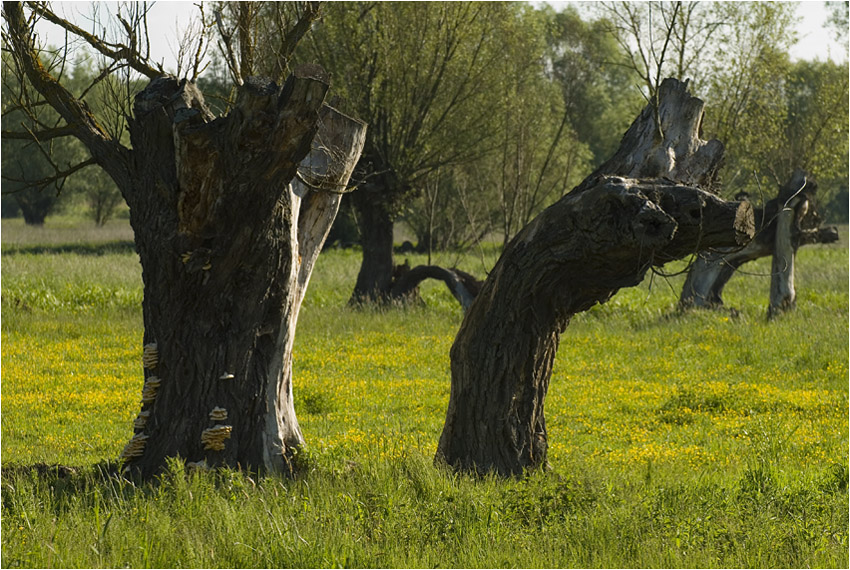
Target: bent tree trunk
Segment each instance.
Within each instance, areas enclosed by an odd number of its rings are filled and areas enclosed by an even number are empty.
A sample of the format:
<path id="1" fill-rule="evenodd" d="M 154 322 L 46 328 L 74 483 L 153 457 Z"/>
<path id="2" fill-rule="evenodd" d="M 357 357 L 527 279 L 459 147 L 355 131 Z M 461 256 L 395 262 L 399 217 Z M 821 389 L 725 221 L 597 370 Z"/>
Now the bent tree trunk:
<path id="1" fill-rule="evenodd" d="M 820 227 L 821 222 L 816 208 L 815 195 L 818 184 L 803 171 L 797 170 L 779 190 L 778 195 L 766 203 L 763 208 L 754 209 L 757 232 L 754 239 L 743 248 L 723 248 L 699 253 L 689 271 L 680 296 L 679 309 L 696 308 L 718 308 L 723 306 L 722 292 L 726 284 L 743 264 L 767 256 L 773 256 L 771 275 L 771 288 L 768 316 L 772 317 L 794 306 L 795 292 L 793 278 L 793 268 L 797 249 L 803 245 L 815 243 L 832 243 L 839 239 L 837 227 Z"/>
<path id="2" fill-rule="evenodd" d="M 436 279 L 444 282 L 451 293 L 459 303 L 464 311 L 468 310 L 483 284 L 473 276 L 456 268 L 447 269 L 439 266 L 429 265 L 421 265 L 410 269 L 408 268 L 399 274 L 392 287 L 391 294 L 394 298 L 406 298 L 413 294 L 420 283 L 427 279 Z"/>
<path id="3" fill-rule="evenodd" d="M 303 440 L 293 408 L 291 354 L 299 308 L 315 261 L 338 208 L 340 190 L 344 188 L 361 151 L 366 130 L 363 124 L 321 105 L 329 85 L 323 71 L 314 66 L 301 68 L 281 87 L 252 78 L 240 88 L 235 106 L 228 116 L 213 120 L 194 85 L 168 78 L 156 79 L 137 97 L 130 127 L 137 179 L 127 196 L 144 278 L 144 383 L 140 413 L 134 422 L 135 434 L 121 455 L 129 469 L 148 477 L 158 471 L 168 457 L 179 456 L 192 463 L 209 466 L 222 465 L 279 472 L 290 470 L 289 455 Z"/>
<path id="4" fill-rule="evenodd" d="M 718 141 L 704 142 L 698 138 L 704 103 L 688 94 L 686 84 L 668 79 L 661 85 L 657 101 L 651 101 L 625 135 L 618 152 L 583 183 L 537 217 L 510 242 L 467 313 L 451 350 L 452 385 L 446 420 L 435 459 L 465 471 L 518 476 L 528 469 L 546 465 L 548 443 L 544 414 L 545 399 L 560 338 L 572 315 L 608 300 L 619 288 L 637 285 L 650 267 L 688 254 L 700 248 L 738 245 L 753 236 L 753 220 L 749 203 L 728 203 L 692 185 L 711 186 L 723 152 Z"/>
<path id="5" fill-rule="evenodd" d="M 399 193 L 390 191 L 397 182 L 391 172 L 376 176 L 372 182 L 362 184 L 352 197 L 361 239 L 362 259 L 355 286 L 349 301 L 350 306 L 379 305 L 398 303 L 407 303 L 419 300 L 418 286 L 423 280 L 431 278 L 443 281 L 465 311 L 480 287 L 480 282 L 472 276 L 454 268 L 449 269 L 436 266 L 418 266 L 411 269 L 407 263 L 394 265 L 394 218 L 392 213 L 393 205 L 383 194 L 395 195 Z"/>

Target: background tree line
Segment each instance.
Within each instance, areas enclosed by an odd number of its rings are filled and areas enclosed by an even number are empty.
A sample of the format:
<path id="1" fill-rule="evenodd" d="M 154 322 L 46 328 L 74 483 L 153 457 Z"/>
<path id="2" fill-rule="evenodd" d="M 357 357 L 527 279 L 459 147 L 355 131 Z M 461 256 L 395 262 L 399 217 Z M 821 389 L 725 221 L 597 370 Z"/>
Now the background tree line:
<path id="1" fill-rule="evenodd" d="M 393 229 L 404 222 L 421 252 L 468 248 L 485 238 L 505 244 L 521 227 L 609 156 L 632 117 L 665 76 L 688 79 L 712 109 L 702 129 L 727 144 L 722 180 L 728 197 L 745 190 L 755 202 L 768 195 L 798 167 L 811 172 L 821 183 L 820 207 L 827 220 L 842 221 L 847 218 L 847 62 L 791 61 L 789 53 L 795 35 L 794 3 L 674 3 L 662 2 L 596 3 L 557 12 L 551 7 L 517 3 L 327 3 L 291 58 L 295 62 L 318 62 L 331 73 L 339 108 L 369 123 L 366 147 L 355 177 L 359 191 L 346 197 L 333 236 L 342 243 L 361 242 L 365 256 L 353 298 L 375 299 L 388 293 L 394 277 Z M 41 144 L 3 137 L 3 215 L 21 211 L 29 223 L 40 223 L 50 211 L 72 196 L 84 195 L 94 220 L 103 224 L 121 201 L 115 186 L 96 166 L 75 170 L 66 180 L 60 175 L 87 159 L 81 145 L 65 138 Z M 210 34 L 217 25 L 232 29 L 232 53 L 248 54 L 256 69 L 275 59 L 276 34 L 297 18 L 300 4 L 252 3 L 246 6 L 215 3 L 205 9 L 195 35 Z M 95 59 L 80 57 L 62 74 L 82 91 L 92 84 L 84 99 L 95 110 L 107 109 L 120 79 L 102 73 Z M 48 108 L 24 114 L 26 93 L 3 58 L 3 130 L 56 121 Z M 227 77 L 233 71 L 226 55 L 215 53 L 208 71 L 194 70 L 206 92 L 218 89 L 222 109 L 228 105 Z M 846 3 L 834 5 L 832 33 L 846 35 Z M 111 113 L 120 124 L 124 109 Z M 193 69 L 181 60 L 184 74 Z"/>
<path id="2" fill-rule="evenodd" d="M 96 225 L 101 226 L 116 214 L 123 201 L 116 185 L 106 173 L 90 161 L 84 146 L 72 137 L 57 136 L 43 141 L 16 137 L 15 132 L 35 132 L 56 128 L 60 121 L 57 113 L 50 106 L 30 104 L 34 99 L 31 86 L 20 81 L 13 59 L 4 52 L 2 71 L 2 189 L 2 217 L 23 216 L 28 225 L 42 225 L 48 215 L 59 212 L 73 204 L 82 205 Z M 83 98 L 93 111 L 108 118 L 112 128 L 122 136 L 127 109 L 115 104 L 121 100 L 117 95 L 118 91 L 132 92 L 139 89 L 139 81 L 121 85 L 122 79 L 114 75 L 102 75 L 92 57 L 80 57 L 71 65 L 64 66 L 58 52 L 55 58 L 48 57 L 51 52 L 44 52 L 43 65 L 52 72 L 56 72 L 70 88 L 83 94 Z"/>

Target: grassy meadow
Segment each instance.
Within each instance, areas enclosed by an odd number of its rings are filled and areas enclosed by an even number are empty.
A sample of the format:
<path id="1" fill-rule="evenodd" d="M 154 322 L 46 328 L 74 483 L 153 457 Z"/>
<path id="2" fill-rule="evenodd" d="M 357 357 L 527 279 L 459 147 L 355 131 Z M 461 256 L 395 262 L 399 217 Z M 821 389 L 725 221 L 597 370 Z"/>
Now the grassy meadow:
<path id="1" fill-rule="evenodd" d="M 2 567 L 848 567 L 848 247 L 846 226 L 840 244 L 802 247 L 797 258 L 797 310 L 769 323 L 765 318 L 769 286 L 769 259 L 749 264 L 728 284 L 724 299 L 738 311 L 676 313 L 682 275 L 652 275 L 641 286 L 619 292 L 610 302 L 575 317 L 562 338 L 546 406 L 551 469 L 517 481 L 457 476 L 431 464 L 449 396 L 449 349 L 463 314 L 442 283 L 423 287 L 425 306 L 389 311 L 353 311 L 345 306 L 358 269 L 359 252 L 331 250 L 321 254 L 302 310 L 294 352 L 295 406 L 306 441 L 297 478 L 253 477 L 234 471 L 188 474 L 176 460 L 159 481 L 140 485 L 114 476 L 114 462 L 132 432 L 142 381 L 141 271 L 125 220 L 97 229 L 60 217 L 41 229 L 25 228 L 20 220 L 2 221 L 2 440 Z M 440 255 L 434 262 L 460 267 L 480 276 L 494 255 L 489 251 Z M 411 254 L 412 266 L 426 260 Z M 674 274 L 685 265 L 664 268 Z"/>

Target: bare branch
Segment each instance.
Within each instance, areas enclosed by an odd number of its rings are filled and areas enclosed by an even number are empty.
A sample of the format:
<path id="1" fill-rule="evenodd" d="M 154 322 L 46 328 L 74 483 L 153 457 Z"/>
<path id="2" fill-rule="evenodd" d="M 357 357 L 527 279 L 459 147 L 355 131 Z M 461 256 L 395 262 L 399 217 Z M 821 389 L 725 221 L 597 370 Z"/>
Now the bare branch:
<path id="1" fill-rule="evenodd" d="M 87 32 L 78 26 L 58 16 L 50 10 L 43 3 L 31 2 L 27 4 L 32 8 L 33 12 L 84 40 L 99 53 L 114 60 L 126 60 L 132 69 L 145 76 L 152 79 L 164 73 L 161 67 L 155 68 L 150 65 L 146 58 L 141 56 L 137 49 L 135 29 L 120 15 L 116 16 L 128 32 L 130 46 L 118 43 L 111 43 Z"/>
<path id="2" fill-rule="evenodd" d="M 283 78 L 288 71 L 289 62 L 298 44 L 320 14 L 320 7 L 321 3 L 316 1 L 304 2 L 304 10 L 292 28 L 288 30 L 282 35 L 281 44 L 277 51 L 276 72 L 279 81 Z"/>
<path id="3" fill-rule="evenodd" d="M 233 36 L 234 30 L 227 30 L 224 24 L 221 10 L 216 10 L 214 14 L 221 41 L 219 43 L 219 48 L 224 58 L 232 77 L 237 85 L 243 85 L 244 79 L 233 49 Z"/>
<path id="4" fill-rule="evenodd" d="M 27 130 L 27 132 L 2 130 L 2 139 L 25 140 L 30 140 L 47 141 L 56 138 L 74 135 L 74 129 L 67 125 L 60 127 L 38 131 Z"/>
<path id="5" fill-rule="evenodd" d="M 107 133 L 84 102 L 75 97 L 52 76 L 42 64 L 34 47 L 31 21 L 34 16 L 31 12 L 29 20 L 25 16 L 21 2 L 4 2 L 3 9 L 7 25 L 6 48 L 10 50 L 18 67 L 32 86 L 59 115 L 72 130 L 74 135 L 87 147 L 93 159 L 103 166 L 120 187 L 129 188 L 131 177 L 129 173 L 129 151 Z"/>
<path id="6" fill-rule="evenodd" d="M 254 32 L 254 20 L 257 15 L 258 9 L 252 2 L 239 2 L 237 5 L 237 30 L 239 46 L 239 63 L 243 78 L 254 75 L 254 63 L 255 49 L 253 38 Z"/>
<path id="7" fill-rule="evenodd" d="M 66 179 L 73 174 L 87 167 L 98 164 L 94 158 L 89 159 L 61 171 L 51 160 L 50 164 L 54 169 L 54 175 L 36 180 L 31 180 L 3 175 L 2 179 L 21 184 L 12 192 L 4 192 L 11 194 L 11 193 L 20 192 L 33 188 L 43 189 L 53 184 L 58 184 L 57 194 L 59 193 Z"/>

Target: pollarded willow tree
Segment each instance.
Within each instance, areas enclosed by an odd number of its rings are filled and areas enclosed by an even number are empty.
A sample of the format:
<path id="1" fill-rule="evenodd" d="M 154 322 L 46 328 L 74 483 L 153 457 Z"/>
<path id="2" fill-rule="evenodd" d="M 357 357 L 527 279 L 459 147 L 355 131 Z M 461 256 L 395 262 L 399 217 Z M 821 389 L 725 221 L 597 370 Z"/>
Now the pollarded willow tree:
<path id="1" fill-rule="evenodd" d="M 492 116 L 499 107 L 500 84 L 503 78 L 496 71 L 500 61 L 509 56 L 509 43 L 524 33 L 524 6 L 514 3 L 415 2 L 411 3 L 338 2 L 328 4 L 325 19 L 299 48 L 300 56 L 320 63 L 338 78 L 337 85 L 355 113 L 371 125 L 357 174 L 361 179 L 357 191 L 351 198 L 360 231 L 363 257 L 350 302 L 356 305 L 399 299 L 400 284 L 393 253 L 394 225 L 404 206 L 418 193 L 427 177 L 444 168 L 478 159 L 493 146 L 496 130 Z"/>
<path id="2" fill-rule="evenodd" d="M 743 264 L 767 256 L 772 256 L 771 281 L 767 318 L 773 318 L 793 308 L 796 303 L 795 272 L 797 250 L 803 245 L 819 243 L 834 243 L 840 238 L 836 226 L 822 226 L 815 196 L 819 185 L 805 171 L 797 170 L 779 189 L 777 195 L 760 207 L 754 208 L 755 223 L 757 230 L 755 237 L 744 247 L 716 249 L 700 253 L 690 268 L 680 296 L 679 307 L 685 309 L 693 307 L 706 308 L 719 308 L 723 306 L 722 292 L 726 284 Z"/>
<path id="3" fill-rule="evenodd" d="M 365 125 L 323 104 L 330 83 L 319 66 L 300 66 L 282 84 L 236 74 L 238 88 L 235 102 L 227 115 L 214 118 L 193 82 L 166 75 L 140 55 L 141 38 L 132 34 L 126 44 L 107 43 L 57 16 L 44 5 L 4 2 L 4 48 L 12 53 L 16 67 L 42 98 L 32 103 L 53 107 L 65 123 L 54 129 L 32 134 L 42 140 L 66 134 L 78 138 L 118 186 L 128 204 L 144 279 L 144 351 L 140 350 L 145 375 L 140 411 L 134 423 L 134 435 L 122 454 L 128 468 L 144 477 L 154 475 L 169 457 L 179 456 L 198 465 L 226 465 L 280 472 L 289 471 L 291 451 L 303 442 L 293 407 L 291 354 L 299 308 L 314 264 L 364 142 Z M 85 104 L 41 65 L 31 23 L 42 16 L 81 38 L 108 59 L 107 72 L 127 65 L 151 82 L 135 96 L 131 117 L 127 117 L 130 147 L 111 136 Z M 304 30 L 317 15 L 311 4 L 295 31 Z M 127 24 L 128 31 L 144 28 Z"/>
<path id="4" fill-rule="evenodd" d="M 444 428 L 438 445 L 437 460 L 465 471 L 519 476 L 526 470 L 546 465 L 548 444 L 544 412 L 544 403 L 561 334 L 574 314 L 610 299 L 619 288 L 637 285 L 650 268 L 706 248 L 739 245 L 753 237 L 753 212 L 748 202 L 724 202 L 711 192 L 724 147 L 720 142 L 699 139 L 704 103 L 688 94 L 686 84 L 668 78 L 625 135 L 618 151 L 575 189 L 543 212 L 511 240 L 466 314 L 451 350 L 451 394 Z"/>

